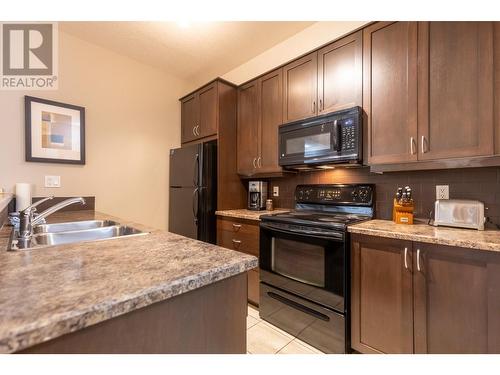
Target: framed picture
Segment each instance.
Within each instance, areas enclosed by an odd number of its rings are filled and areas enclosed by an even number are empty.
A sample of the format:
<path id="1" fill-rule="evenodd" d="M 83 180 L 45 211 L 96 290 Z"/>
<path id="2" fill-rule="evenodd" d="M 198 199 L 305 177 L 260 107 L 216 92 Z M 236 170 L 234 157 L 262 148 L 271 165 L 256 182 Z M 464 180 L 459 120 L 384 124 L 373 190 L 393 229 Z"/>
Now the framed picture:
<path id="1" fill-rule="evenodd" d="M 85 108 L 78 106 L 32 97 L 30 96 L 25 96 L 25 145 L 26 161 L 31 162 L 65 163 L 70 164 L 85 164 Z"/>

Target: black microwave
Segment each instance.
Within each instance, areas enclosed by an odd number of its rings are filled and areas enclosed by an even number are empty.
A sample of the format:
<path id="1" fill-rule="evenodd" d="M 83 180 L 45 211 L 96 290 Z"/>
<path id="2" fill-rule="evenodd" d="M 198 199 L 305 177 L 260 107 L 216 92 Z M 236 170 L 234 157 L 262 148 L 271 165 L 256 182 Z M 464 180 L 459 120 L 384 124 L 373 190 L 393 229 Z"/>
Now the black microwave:
<path id="1" fill-rule="evenodd" d="M 285 124 L 279 127 L 279 165 L 287 169 L 305 169 L 332 164 L 362 164 L 362 110 L 359 106 L 313 118 Z"/>

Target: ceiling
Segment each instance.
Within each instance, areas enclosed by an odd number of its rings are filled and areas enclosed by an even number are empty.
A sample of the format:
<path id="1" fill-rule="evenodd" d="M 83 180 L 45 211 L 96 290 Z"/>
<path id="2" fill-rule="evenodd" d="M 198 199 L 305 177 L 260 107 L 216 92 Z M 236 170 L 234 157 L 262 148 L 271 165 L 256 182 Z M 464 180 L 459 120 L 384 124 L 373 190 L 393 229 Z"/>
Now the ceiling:
<path id="1" fill-rule="evenodd" d="M 191 23 L 163 22 L 61 22 L 59 26 L 60 30 L 92 43 L 129 57 L 146 64 L 156 67 L 187 81 L 201 82 L 222 75 L 309 26 L 315 22 L 286 22 L 195 22 Z"/>

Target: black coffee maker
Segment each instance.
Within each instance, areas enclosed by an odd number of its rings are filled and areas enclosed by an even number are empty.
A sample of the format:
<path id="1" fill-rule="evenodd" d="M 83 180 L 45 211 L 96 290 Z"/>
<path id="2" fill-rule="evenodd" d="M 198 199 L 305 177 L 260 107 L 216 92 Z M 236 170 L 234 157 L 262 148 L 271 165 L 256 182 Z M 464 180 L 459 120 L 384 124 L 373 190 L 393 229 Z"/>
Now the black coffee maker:
<path id="1" fill-rule="evenodd" d="M 249 181 L 248 198 L 248 210 L 265 210 L 266 206 L 267 195 L 268 187 L 268 183 L 263 181 Z"/>

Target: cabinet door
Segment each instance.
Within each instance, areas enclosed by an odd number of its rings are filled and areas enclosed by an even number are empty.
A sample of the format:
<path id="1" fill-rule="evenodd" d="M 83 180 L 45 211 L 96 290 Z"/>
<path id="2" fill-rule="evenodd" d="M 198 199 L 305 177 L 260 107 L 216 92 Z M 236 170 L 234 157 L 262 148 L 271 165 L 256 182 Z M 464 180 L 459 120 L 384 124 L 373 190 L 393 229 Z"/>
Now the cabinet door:
<path id="1" fill-rule="evenodd" d="M 260 87 L 261 91 L 260 100 L 260 143 L 260 159 L 258 160 L 259 172 L 280 172 L 281 169 L 278 163 L 278 128 L 282 123 L 282 70 L 279 69 L 266 75 L 260 79 Z"/>
<path id="2" fill-rule="evenodd" d="M 181 142 L 183 143 L 191 141 L 198 138 L 196 131 L 196 127 L 198 124 L 198 98 L 196 94 L 192 94 L 192 95 L 183 99 L 181 103 Z"/>
<path id="3" fill-rule="evenodd" d="M 362 32 L 361 30 L 325 47 L 318 51 L 318 105 L 319 113 L 323 114 L 340 110 L 356 106 L 362 106 Z"/>
<path id="4" fill-rule="evenodd" d="M 255 80 L 239 88 L 238 93 L 238 113 L 237 136 L 237 170 L 239 175 L 250 175 L 254 174 L 257 167 L 259 127 L 259 95 L 259 80 Z"/>
<path id="5" fill-rule="evenodd" d="M 352 239 L 351 270 L 351 332 L 352 348 L 363 353 L 413 353 L 412 260 L 412 242 L 367 236 L 353 235 Z"/>
<path id="6" fill-rule="evenodd" d="M 368 161 L 369 165 L 378 164 L 394 163 L 417 160 L 417 22 L 379 22 L 364 29 L 363 42 L 363 70 L 364 84 L 363 107 L 367 116 L 367 129 Z"/>
<path id="7" fill-rule="evenodd" d="M 217 90 L 217 82 L 215 82 L 210 85 L 206 87 L 201 89 L 198 94 L 199 96 L 199 128 L 198 130 L 199 134 L 199 138 L 201 138 L 217 134 L 218 101 L 217 99 L 218 95 Z"/>
<path id="8" fill-rule="evenodd" d="M 283 104 L 283 120 L 285 123 L 314 116 L 318 113 L 317 110 L 317 52 L 315 52 L 294 61 L 283 67 L 283 76 L 284 88 L 283 93 L 284 97 Z"/>
<path id="9" fill-rule="evenodd" d="M 418 26 L 419 75 L 419 159 L 423 160 L 488 155 L 493 155 L 494 123 L 493 98 L 493 22 L 420 22 Z"/>
<path id="10" fill-rule="evenodd" d="M 414 268 L 414 310 L 415 352 L 422 353 L 500 353 L 500 254 L 491 253 L 470 249 L 415 243 Z"/>

